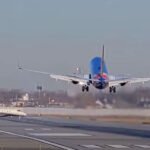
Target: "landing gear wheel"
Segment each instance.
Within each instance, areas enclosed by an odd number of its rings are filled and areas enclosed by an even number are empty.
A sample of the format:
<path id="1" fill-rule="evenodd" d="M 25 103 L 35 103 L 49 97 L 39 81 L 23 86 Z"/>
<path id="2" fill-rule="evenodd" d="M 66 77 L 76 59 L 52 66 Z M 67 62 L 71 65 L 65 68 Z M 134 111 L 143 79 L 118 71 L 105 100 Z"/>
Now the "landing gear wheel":
<path id="1" fill-rule="evenodd" d="M 82 86 L 82 92 L 87 91 L 88 92 L 89 91 L 89 87 L 87 86 Z"/>
<path id="2" fill-rule="evenodd" d="M 116 87 L 113 87 L 113 92 L 116 93 Z"/>
<path id="3" fill-rule="evenodd" d="M 87 85 L 86 89 L 87 93 L 89 91 L 89 87 Z"/>
<path id="4" fill-rule="evenodd" d="M 111 93 L 113 93 L 111 92 L 116 93 L 116 87 L 113 86 L 109 88 L 109 92 Z"/>
<path id="5" fill-rule="evenodd" d="M 110 87 L 109 90 L 110 93 L 112 93 L 112 87 Z"/>
<path id="6" fill-rule="evenodd" d="M 85 90 L 85 87 L 83 85 L 82 87 L 82 92 L 86 91 Z"/>

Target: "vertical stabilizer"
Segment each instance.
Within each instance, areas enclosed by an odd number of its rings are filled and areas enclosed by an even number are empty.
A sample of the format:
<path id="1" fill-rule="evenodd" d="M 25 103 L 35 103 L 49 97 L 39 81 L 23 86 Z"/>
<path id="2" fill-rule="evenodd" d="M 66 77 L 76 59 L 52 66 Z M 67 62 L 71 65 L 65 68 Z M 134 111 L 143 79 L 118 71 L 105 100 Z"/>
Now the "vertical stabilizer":
<path id="1" fill-rule="evenodd" d="M 105 53 L 104 44 L 102 48 L 102 52 L 101 56 L 97 56 L 91 59 L 90 63 L 90 67 L 91 75 L 94 76 L 98 75 L 103 76 L 104 74 L 108 74 L 107 68 L 105 63 L 104 56 L 105 55 L 104 51 Z"/>
<path id="2" fill-rule="evenodd" d="M 101 67 L 100 71 L 100 75 L 102 75 L 104 70 L 103 71 L 104 67 L 104 46 L 103 44 L 102 51 L 101 64 L 101 65 L 100 69 Z"/>

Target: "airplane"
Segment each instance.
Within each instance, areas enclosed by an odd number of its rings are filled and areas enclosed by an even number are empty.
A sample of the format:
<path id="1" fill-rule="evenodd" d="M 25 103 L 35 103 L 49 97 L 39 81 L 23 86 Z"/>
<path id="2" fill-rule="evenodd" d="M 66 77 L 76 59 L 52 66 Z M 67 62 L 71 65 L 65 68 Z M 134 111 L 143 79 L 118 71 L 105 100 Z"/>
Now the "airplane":
<path id="1" fill-rule="evenodd" d="M 27 114 L 26 113 L 21 111 L 22 110 L 16 109 L 12 108 L 14 109 L 8 108 L 0 108 L 0 117 L 14 116 L 20 116 L 18 117 L 22 116 L 26 116 Z"/>
<path id="2" fill-rule="evenodd" d="M 102 56 L 100 57 L 97 56 L 91 59 L 90 63 L 90 67 L 91 71 L 89 74 L 81 75 L 81 74 L 63 75 L 59 75 L 53 74 L 46 72 L 39 71 L 37 70 L 33 70 L 21 67 L 22 66 L 18 66 L 18 69 L 31 72 L 43 74 L 48 75 L 52 78 L 57 80 L 61 80 L 65 81 L 70 82 L 73 84 L 80 85 L 82 88 L 82 92 L 87 91 L 88 93 L 89 89 L 89 86 L 92 85 L 97 89 L 102 90 L 108 88 L 110 93 L 116 93 L 116 87 L 120 86 L 124 86 L 128 84 L 139 83 L 143 83 L 149 81 L 150 81 L 150 78 L 136 78 L 130 77 L 126 75 L 120 75 L 116 76 L 112 75 L 109 75 L 108 72 L 105 62 L 104 58 L 104 54 L 105 50 L 104 51 L 104 46 L 103 44 L 102 52 Z"/>

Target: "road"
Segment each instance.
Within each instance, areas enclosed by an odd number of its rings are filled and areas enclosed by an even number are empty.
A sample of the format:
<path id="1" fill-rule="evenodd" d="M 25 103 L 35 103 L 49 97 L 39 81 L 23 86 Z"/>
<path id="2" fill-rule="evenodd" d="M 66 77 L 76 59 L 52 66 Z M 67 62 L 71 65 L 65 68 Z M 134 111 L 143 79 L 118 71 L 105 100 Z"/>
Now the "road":
<path id="1" fill-rule="evenodd" d="M 26 117 L 22 118 L 14 117 L 8 117 L 4 118 L 0 118 L 0 149 L 18 149 L 37 149 L 44 150 L 48 149 L 57 150 L 61 149 L 68 150 L 99 150 L 97 149 L 104 150 L 125 150 L 123 149 L 130 150 L 141 150 L 150 149 L 150 125 L 138 124 L 113 123 L 100 122 L 92 121 L 84 121 L 64 119 L 56 119 L 45 117 Z"/>

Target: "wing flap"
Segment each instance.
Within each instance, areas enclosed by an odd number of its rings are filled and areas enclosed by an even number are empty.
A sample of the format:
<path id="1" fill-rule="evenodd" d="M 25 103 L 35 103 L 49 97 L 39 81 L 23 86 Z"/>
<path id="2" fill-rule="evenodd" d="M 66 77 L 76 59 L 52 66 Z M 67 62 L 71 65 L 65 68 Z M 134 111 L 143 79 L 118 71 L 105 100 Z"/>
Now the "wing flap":
<path id="1" fill-rule="evenodd" d="M 100 80 L 93 79 L 89 79 L 82 77 L 77 76 L 63 75 L 57 75 L 51 74 L 50 77 L 55 79 L 58 80 L 71 81 L 69 82 L 74 81 L 75 81 L 83 83 L 85 83 L 85 84 L 90 81 L 94 82 L 98 82 Z"/>

